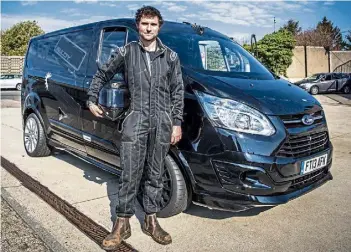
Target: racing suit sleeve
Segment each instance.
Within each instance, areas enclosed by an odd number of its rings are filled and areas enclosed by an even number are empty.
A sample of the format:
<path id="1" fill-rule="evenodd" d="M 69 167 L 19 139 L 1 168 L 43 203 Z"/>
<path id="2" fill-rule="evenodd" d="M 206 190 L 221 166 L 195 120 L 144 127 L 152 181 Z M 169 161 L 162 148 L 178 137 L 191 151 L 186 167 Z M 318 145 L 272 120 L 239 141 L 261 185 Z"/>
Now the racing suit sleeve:
<path id="1" fill-rule="evenodd" d="M 172 61 L 170 76 L 170 91 L 171 95 L 172 111 L 171 115 L 173 120 L 173 125 L 176 126 L 180 126 L 183 119 L 184 97 L 184 87 L 181 70 L 179 58 L 176 54 L 176 58 Z"/>
<path id="2" fill-rule="evenodd" d="M 116 49 L 111 55 L 111 56 L 107 62 L 101 66 L 98 66 L 98 69 L 93 78 L 88 91 L 89 101 L 96 103 L 98 98 L 98 94 L 100 90 L 103 86 L 105 84 L 113 78 L 115 74 L 119 72 L 123 69 L 125 62 L 125 57 L 127 53 L 127 47 L 119 47 L 117 51 Z"/>

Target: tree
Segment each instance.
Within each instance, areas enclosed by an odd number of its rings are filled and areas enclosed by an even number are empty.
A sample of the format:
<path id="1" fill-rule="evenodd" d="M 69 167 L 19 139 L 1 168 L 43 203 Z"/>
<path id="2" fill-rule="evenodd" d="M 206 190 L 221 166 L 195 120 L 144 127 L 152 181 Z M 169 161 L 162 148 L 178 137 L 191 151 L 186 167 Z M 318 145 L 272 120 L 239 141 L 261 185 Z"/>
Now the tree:
<path id="1" fill-rule="evenodd" d="M 282 75 L 286 76 L 286 71 L 292 62 L 293 50 L 295 46 L 295 41 L 294 37 L 291 32 L 290 32 L 285 29 L 282 29 L 277 32 L 265 35 L 261 40 L 257 42 L 257 46 L 258 58 L 262 63 L 277 75 Z"/>
<path id="2" fill-rule="evenodd" d="M 299 21 L 295 21 L 292 19 L 290 19 L 280 30 L 284 29 L 290 32 L 295 36 L 301 32 L 302 30 L 302 29 L 299 25 Z"/>
<path id="3" fill-rule="evenodd" d="M 326 46 L 330 44 L 331 43 L 331 39 L 329 36 L 328 39 L 322 33 L 318 32 L 315 28 L 310 28 L 312 29 L 308 29 L 295 36 L 296 41 L 296 45 L 303 46 Z"/>
<path id="4" fill-rule="evenodd" d="M 336 26 L 334 27 L 333 23 L 325 17 L 323 17 L 322 21 L 320 21 L 317 25 L 316 30 L 325 37 L 329 44 L 323 46 L 328 46 L 333 50 L 341 50 L 342 48 L 343 43 L 342 36 L 340 29 Z"/>
<path id="5" fill-rule="evenodd" d="M 345 41 L 343 42 L 343 46 L 345 50 L 351 50 L 351 30 L 349 30 L 347 35 L 345 37 Z"/>
<path id="6" fill-rule="evenodd" d="M 297 35 L 296 36 L 297 45 L 316 46 L 322 46 L 330 50 L 339 50 L 343 49 L 344 44 L 341 33 L 340 29 L 336 26 L 329 20 L 325 16 L 317 25 L 315 29 L 309 29 Z"/>
<path id="7" fill-rule="evenodd" d="M 29 41 L 31 37 L 39 35 L 44 34 L 44 32 L 41 28 L 36 21 L 24 21 L 14 25 L 10 28 L 4 31 L 1 31 L 1 55 L 8 56 L 24 56 L 26 52 Z"/>

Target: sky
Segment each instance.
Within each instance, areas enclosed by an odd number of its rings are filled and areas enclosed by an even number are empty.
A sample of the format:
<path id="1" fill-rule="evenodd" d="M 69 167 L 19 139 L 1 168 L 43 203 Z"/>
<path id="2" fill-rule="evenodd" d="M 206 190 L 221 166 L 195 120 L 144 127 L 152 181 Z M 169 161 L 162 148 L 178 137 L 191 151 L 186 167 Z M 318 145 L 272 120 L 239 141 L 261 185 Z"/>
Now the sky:
<path id="1" fill-rule="evenodd" d="M 338 26 L 345 36 L 347 30 L 351 30 L 351 1 L 272 1 L 268 0 L 252 1 L 201 1 L 197 0 L 191 1 L 95 1 L 78 0 L 74 1 L 8 1 L 1 1 L 1 30 L 6 29 L 21 21 L 30 20 L 36 20 L 43 30 L 47 32 L 73 26 L 98 21 L 126 17 L 134 17 L 135 10 L 144 5 L 150 5 L 159 9 L 165 20 L 196 23 L 218 31 L 230 37 L 234 37 L 239 43 L 249 39 L 251 34 L 255 34 L 258 39 L 262 38 L 265 34 L 270 33 L 282 26 L 290 19 L 297 20 L 303 29 L 313 28 L 325 16 Z M 274 28 L 274 17 L 276 22 Z"/>

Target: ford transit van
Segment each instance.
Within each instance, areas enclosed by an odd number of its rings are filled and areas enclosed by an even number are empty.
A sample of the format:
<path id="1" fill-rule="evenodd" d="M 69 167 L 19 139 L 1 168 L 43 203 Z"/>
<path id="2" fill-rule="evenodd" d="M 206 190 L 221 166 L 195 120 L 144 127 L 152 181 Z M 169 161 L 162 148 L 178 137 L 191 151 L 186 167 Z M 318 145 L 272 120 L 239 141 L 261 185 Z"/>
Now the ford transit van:
<path id="1" fill-rule="evenodd" d="M 184 121 L 182 125 L 183 137 L 177 145 L 171 147 L 165 163 L 161 217 L 168 217 L 186 210 L 192 202 L 212 208 L 240 211 L 256 207 L 285 203 L 317 187 L 332 178 L 330 171 L 333 147 L 330 141 L 326 119 L 322 106 L 315 98 L 300 88 L 276 76 L 239 45 L 226 36 L 209 28 L 187 23 L 165 22 L 159 36 L 164 44 L 178 53 L 181 62 L 185 93 Z M 94 117 L 86 105 L 88 88 L 99 66 L 107 61 L 113 50 L 139 38 L 134 19 L 117 19 L 88 24 L 52 32 L 32 38 L 29 44 L 25 60 L 21 93 L 24 147 L 29 156 L 38 157 L 50 155 L 53 148 L 62 149 L 108 172 L 120 174 L 119 144 L 121 136 L 121 123 L 125 119 L 112 120 L 107 117 L 101 118 Z M 125 83 L 123 74 L 119 73 L 111 80 L 111 84 Z"/>

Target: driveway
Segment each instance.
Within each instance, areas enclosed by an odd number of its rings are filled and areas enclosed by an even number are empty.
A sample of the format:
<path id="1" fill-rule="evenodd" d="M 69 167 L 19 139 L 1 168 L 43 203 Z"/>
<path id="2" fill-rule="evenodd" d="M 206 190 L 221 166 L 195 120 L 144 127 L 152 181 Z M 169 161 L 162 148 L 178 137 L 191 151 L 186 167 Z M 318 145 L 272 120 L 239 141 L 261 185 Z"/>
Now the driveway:
<path id="1" fill-rule="evenodd" d="M 194 205 L 186 212 L 170 218 L 160 220 L 161 225 L 172 234 L 173 244 L 166 246 L 158 245 L 140 231 L 140 225 L 143 215 L 139 207 L 135 216 L 131 219 L 132 236 L 126 241 L 139 251 L 229 251 L 351 251 L 351 189 L 351 106 L 345 105 L 326 96 L 316 96 L 322 103 L 326 113 L 332 142 L 335 148 L 332 172 L 334 179 L 311 192 L 286 204 L 267 209 L 255 210 L 239 213 L 216 211 Z M 99 224 L 110 230 L 115 216 L 114 212 L 117 189 L 116 177 L 67 154 L 58 152 L 47 158 L 31 158 L 27 156 L 23 147 L 20 114 L 20 108 L 3 108 L 1 112 L 1 155 L 17 165 L 18 167 Z M 84 235 L 70 223 L 22 185 L 2 168 L 2 194 L 22 213 L 29 219 L 43 241 L 54 251 L 62 251 L 51 247 L 56 246 L 68 251 L 99 251 L 99 247 Z"/>

